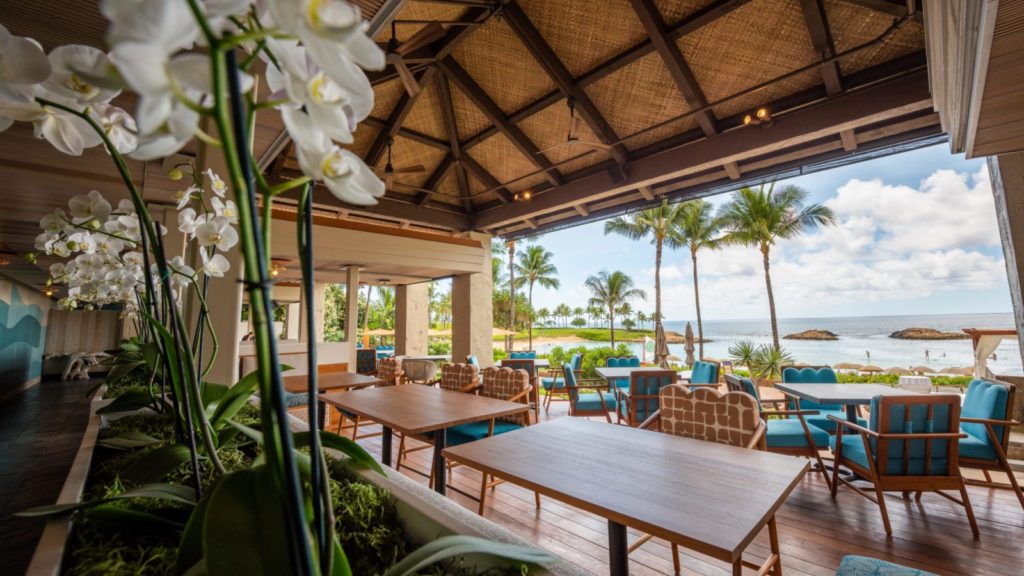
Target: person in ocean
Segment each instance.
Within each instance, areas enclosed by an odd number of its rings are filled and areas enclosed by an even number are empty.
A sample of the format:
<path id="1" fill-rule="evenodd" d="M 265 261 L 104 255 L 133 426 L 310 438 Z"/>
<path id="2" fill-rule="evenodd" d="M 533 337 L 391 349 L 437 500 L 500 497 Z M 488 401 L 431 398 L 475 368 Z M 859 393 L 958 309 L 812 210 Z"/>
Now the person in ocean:
<path id="1" fill-rule="evenodd" d="M 925 350 L 925 355 L 926 359 L 930 359 L 930 354 L 928 349 Z"/>
<path id="2" fill-rule="evenodd" d="M 865 353 L 867 359 L 870 360 L 870 351 L 866 350 Z"/>

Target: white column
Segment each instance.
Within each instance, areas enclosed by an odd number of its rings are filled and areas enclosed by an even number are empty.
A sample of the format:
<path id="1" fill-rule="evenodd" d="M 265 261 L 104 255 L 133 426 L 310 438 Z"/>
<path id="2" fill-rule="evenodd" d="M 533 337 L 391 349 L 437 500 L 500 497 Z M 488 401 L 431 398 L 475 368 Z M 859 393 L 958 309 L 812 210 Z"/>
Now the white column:
<path id="1" fill-rule="evenodd" d="M 294 302 L 287 305 L 286 340 L 299 340 L 302 308 L 300 302 Z"/>
<path id="2" fill-rule="evenodd" d="M 324 335 L 324 321 L 326 292 L 327 284 L 314 281 L 313 321 L 317 342 L 322 342 Z M 308 315 L 306 311 L 305 290 L 300 292 L 299 305 L 300 310 L 299 329 L 299 341 L 306 341 Z"/>
<path id="3" fill-rule="evenodd" d="M 395 350 L 396 355 L 423 355 L 428 353 L 427 340 L 427 333 L 429 326 L 428 289 L 428 283 L 424 282 L 410 285 L 400 285 L 396 287 Z"/>
<path id="4" fill-rule="evenodd" d="M 345 326 L 345 340 L 347 344 L 348 372 L 356 372 L 356 353 L 359 303 L 359 280 L 360 272 L 357 266 L 348 266 L 346 270 L 346 303 Z"/>
<path id="5" fill-rule="evenodd" d="M 483 234 L 472 234 L 472 238 L 481 241 L 485 247 L 479 273 L 456 275 L 452 282 L 452 353 L 453 361 L 464 361 L 467 355 L 473 354 L 477 356 L 482 367 L 493 366 L 493 289 L 491 273 L 491 257 L 489 248 L 490 236 Z"/>
<path id="6" fill-rule="evenodd" d="M 988 158 L 989 167 L 999 230 L 1002 242 L 1018 338 L 1024 357 L 1024 293 L 1021 282 L 1024 277 L 1024 153 L 1019 152 Z"/>

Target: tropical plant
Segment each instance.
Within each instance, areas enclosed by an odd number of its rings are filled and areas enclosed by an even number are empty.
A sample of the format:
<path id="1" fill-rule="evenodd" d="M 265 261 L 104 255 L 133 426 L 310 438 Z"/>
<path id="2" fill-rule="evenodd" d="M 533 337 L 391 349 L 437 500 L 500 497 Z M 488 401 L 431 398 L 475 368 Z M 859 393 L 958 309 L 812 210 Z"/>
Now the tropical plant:
<path id="1" fill-rule="evenodd" d="M 546 308 L 541 308 L 535 312 L 535 317 L 542 325 L 546 323 L 551 316 L 551 312 Z"/>
<path id="2" fill-rule="evenodd" d="M 661 325 L 661 280 L 660 273 L 662 262 L 662 252 L 665 245 L 672 247 L 676 245 L 676 237 L 675 232 L 679 225 L 680 215 L 680 208 L 678 204 L 672 206 L 664 200 L 660 206 L 634 213 L 628 216 L 619 217 L 606 221 L 604 227 L 605 234 L 617 234 L 636 240 L 650 237 L 655 250 L 655 330 Z"/>
<path id="3" fill-rule="evenodd" d="M 635 328 L 636 324 L 632 318 L 627 317 L 622 321 L 622 325 L 626 330 L 631 331 Z"/>
<path id="4" fill-rule="evenodd" d="M 757 350 L 757 345 L 753 342 L 749 340 L 741 340 L 732 345 L 728 349 L 728 353 L 734 366 L 750 367 Z"/>
<path id="5" fill-rule="evenodd" d="M 675 231 L 674 241 L 676 246 L 683 246 L 689 249 L 691 258 L 695 301 L 699 352 L 699 358 L 704 356 L 704 341 L 698 275 L 697 254 L 700 249 L 716 249 L 720 246 L 722 222 L 713 212 L 712 204 L 700 199 L 682 203 L 678 227 Z"/>
<path id="6" fill-rule="evenodd" d="M 642 290 L 635 287 L 632 278 L 620 271 L 609 272 L 601 271 L 596 275 L 588 277 L 584 284 L 591 292 L 590 304 L 605 311 L 609 320 L 611 346 L 615 347 L 615 317 L 618 307 L 632 298 L 646 299 L 646 293 Z"/>
<path id="7" fill-rule="evenodd" d="M 572 317 L 582 319 L 586 314 L 586 310 L 582 307 L 576 307 L 572 309 Z"/>
<path id="8" fill-rule="evenodd" d="M 557 306 L 553 311 L 553 315 L 562 319 L 563 323 L 563 327 L 568 325 L 568 320 L 572 315 L 572 309 L 566 304 L 562 303 Z"/>
<path id="9" fill-rule="evenodd" d="M 576 317 L 571 321 L 572 326 L 579 328 L 585 327 L 586 325 L 586 321 L 584 318 L 580 317 Z"/>
<path id="10" fill-rule="evenodd" d="M 557 289 L 560 285 L 556 276 L 558 272 L 557 267 L 552 263 L 553 254 L 538 245 L 530 245 L 520 254 L 519 259 L 513 268 L 520 276 L 512 283 L 519 287 L 528 286 L 528 303 L 531 310 L 533 290 L 535 283 L 546 289 Z M 532 350 L 532 323 L 529 328 L 529 349 Z"/>
<path id="11" fill-rule="evenodd" d="M 762 256 L 769 307 L 773 345 L 779 349 L 779 338 L 774 297 L 769 269 L 770 249 L 777 240 L 793 238 L 820 226 L 827 226 L 835 224 L 835 217 L 831 209 L 821 204 L 804 205 L 809 193 L 795 186 L 783 186 L 777 191 L 774 183 L 756 188 L 744 187 L 735 193 L 731 201 L 719 213 L 725 233 L 722 242 L 759 248 Z"/>
<path id="12" fill-rule="evenodd" d="M 782 367 L 793 363 L 793 358 L 783 349 L 770 345 L 755 345 L 752 341 L 744 340 L 733 344 L 728 350 L 731 360 L 735 366 L 744 366 L 753 378 L 759 382 L 767 382 L 777 381 L 780 377 Z"/>
<path id="13" fill-rule="evenodd" d="M 644 326 L 648 319 L 647 315 L 642 311 L 636 311 L 636 318 L 640 328 L 642 331 L 644 328 Z"/>

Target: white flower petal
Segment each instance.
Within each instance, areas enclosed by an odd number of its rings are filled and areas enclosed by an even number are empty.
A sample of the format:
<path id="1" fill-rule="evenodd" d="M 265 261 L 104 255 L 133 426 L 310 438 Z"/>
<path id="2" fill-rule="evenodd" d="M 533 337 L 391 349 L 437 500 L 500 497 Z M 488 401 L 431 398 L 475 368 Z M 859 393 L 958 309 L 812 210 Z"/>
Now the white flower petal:
<path id="1" fill-rule="evenodd" d="M 34 84 L 45 81 L 51 71 L 50 64 L 41 46 L 35 40 L 11 35 L 6 28 L 0 25 L 0 82 L 5 82 L 21 84 Z"/>

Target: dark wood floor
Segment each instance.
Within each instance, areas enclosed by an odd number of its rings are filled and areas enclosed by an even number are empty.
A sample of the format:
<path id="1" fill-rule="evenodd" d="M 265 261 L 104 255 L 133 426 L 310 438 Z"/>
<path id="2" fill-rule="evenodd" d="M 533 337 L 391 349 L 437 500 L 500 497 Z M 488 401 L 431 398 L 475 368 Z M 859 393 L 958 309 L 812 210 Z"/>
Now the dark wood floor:
<path id="1" fill-rule="evenodd" d="M 902 501 L 898 495 L 886 498 L 895 536 L 887 542 L 876 504 L 843 487 L 834 501 L 818 474 L 809 474 L 781 508 L 778 517 L 785 574 L 833 575 L 842 557 L 850 553 L 881 558 L 941 574 L 1024 574 L 1024 512 L 1012 492 L 971 487 L 969 492 L 981 530 L 981 539 L 973 540 L 962 508 L 935 494 L 925 494 L 920 503 Z M 540 511 L 535 508 L 533 492 L 505 483 L 489 496 L 485 516 L 546 549 L 595 574 L 608 574 L 606 520 L 544 497 Z M 666 542 L 654 539 L 630 555 L 630 572 L 635 575 L 673 574 L 670 549 Z M 730 574 L 727 565 L 699 554 L 691 553 L 682 556 L 684 574 Z M 454 470 L 453 487 L 473 495 L 479 493 L 480 473 L 460 466 Z M 768 553 L 767 532 L 761 534 L 747 551 L 750 559 L 760 562 Z M 425 473 L 429 468 L 430 450 L 420 450 L 411 455 L 412 466 Z M 469 498 L 449 490 L 450 498 L 475 512 L 478 504 Z M 359 441 L 376 455 L 380 455 L 380 436 Z M 566 417 L 566 402 L 555 402 L 548 418 Z M 414 472 L 402 470 L 408 476 L 426 484 L 426 478 Z M 573 447 L 551 447 L 552 458 Z M 757 490 L 756 481 L 752 480 L 750 490 Z M 639 535 L 631 530 L 630 542 Z"/>
<path id="2" fill-rule="evenodd" d="M 96 382 L 63 382 L 56 380 L 46 380 L 0 404 L 0 575 L 21 575 L 27 567 L 44 524 L 44 520 L 13 517 L 12 513 L 36 506 L 55 503 L 81 441 L 88 419 L 89 398 L 86 394 Z"/>

